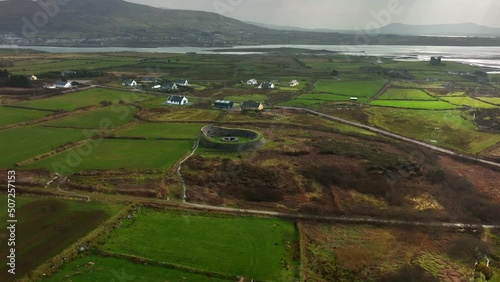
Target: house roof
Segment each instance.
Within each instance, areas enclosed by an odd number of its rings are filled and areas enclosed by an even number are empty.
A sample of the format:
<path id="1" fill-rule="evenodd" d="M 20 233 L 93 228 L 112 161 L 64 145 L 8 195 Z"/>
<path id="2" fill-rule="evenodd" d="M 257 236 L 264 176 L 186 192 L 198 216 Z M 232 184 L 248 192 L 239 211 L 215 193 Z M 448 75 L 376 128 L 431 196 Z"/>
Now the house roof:
<path id="1" fill-rule="evenodd" d="M 165 88 L 172 88 L 177 87 L 176 83 L 167 83 L 162 86 Z"/>
<path id="2" fill-rule="evenodd" d="M 224 100 L 216 100 L 215 103 L 220 104 L 229 104 L 233 103 L 232 101 Z"/>
<path id="3" fill-rule="evenodd" d="M 273 84 L 272 82 L 263 82 L 261 85 L 262 88 L 271 88 Z"/>
<path id="4" fill-rule="evenodd" d="M 181 103 L 185 97 L 183 96 L 171 95 L 173 96 L 169 96 L 168 101 L 176 103 Z"/>
<path id="5" fill-rule="evenodd" d="M 133 82 L 135 80 L 131 79 L 125 79 L 124 78 L 123 83 L 128 83 L 129 84 Z"/>
<path id="6" fill-rule="evenodd" d="M 176 80 L 176 82 L 174 83 L 183 84 L 188 82 L 188 81 L 184 79 L 180 79 L 182 80 Z"/>
<path id="7" fill-rule="evenodd" d="M 241 106 L 243 107 L 241 108 L 259 108 L 261 105 L 261 103 L 257 101 L 246 101 L 244 102 L 243 102 Z"/>
<path id="8" fill-rule="evenodd" d="M 55 82 L 55 85 L 62 85 L 63 86 L 68 84 L 70 82 L 64 81 L 59 81 Z"/>

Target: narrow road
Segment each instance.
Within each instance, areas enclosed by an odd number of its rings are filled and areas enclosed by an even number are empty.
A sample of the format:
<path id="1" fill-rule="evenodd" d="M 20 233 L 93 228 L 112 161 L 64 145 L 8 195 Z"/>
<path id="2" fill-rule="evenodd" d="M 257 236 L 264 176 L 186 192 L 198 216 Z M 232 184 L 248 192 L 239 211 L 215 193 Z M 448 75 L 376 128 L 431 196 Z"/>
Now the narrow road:
<path id="1" fill-rule="evenodd" d="M 293 107 L 277 106 L 276 108 L 293 110 L 304 111 L 327 119 L 339 122 L 374 132 L 397 139 L 424 147 L 441 153 L 466 159 L 493 166 L 500 168 L 500 163 L 495 162 L 486 160 L 479 158 L 469 156 L 446 149 L 419 141 L 406 137 L 381 129 L 375 127 L 362 124 L 329 115 L 312 110 L 303 108 Z"/>

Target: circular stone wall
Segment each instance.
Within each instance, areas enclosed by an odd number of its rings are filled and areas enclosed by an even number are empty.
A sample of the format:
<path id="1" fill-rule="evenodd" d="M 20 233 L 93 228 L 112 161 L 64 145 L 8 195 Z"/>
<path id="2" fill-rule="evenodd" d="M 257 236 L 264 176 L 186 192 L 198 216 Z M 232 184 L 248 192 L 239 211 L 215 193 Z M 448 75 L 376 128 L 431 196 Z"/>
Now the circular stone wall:
<path id="1" fill-rule="evenodd" d="M 265 143 L 264 136 L 260 133 L 256 131 L 244 129 L 237 129 L 220 127 L 212 125 L 207 125 L 201 129 L 200 140 L 200 145 L 209 148 L 232 152 L 248 150 L 254 150 Z"/>

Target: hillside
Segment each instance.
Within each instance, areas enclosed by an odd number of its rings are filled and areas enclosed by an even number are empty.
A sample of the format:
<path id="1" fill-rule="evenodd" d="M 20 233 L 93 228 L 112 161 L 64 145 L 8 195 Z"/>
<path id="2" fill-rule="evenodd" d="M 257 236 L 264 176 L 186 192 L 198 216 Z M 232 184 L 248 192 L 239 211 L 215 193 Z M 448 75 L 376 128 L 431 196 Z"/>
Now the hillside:
<path id="1" fill-rule="evenodd" d="M 11 32 L 17 34 L 27 31 L 32 35 L 35 27 L 37 32 L 36 36 L 42 36 L 58 34 L 62 36 L 72 35 L 76 37 L 96 37 L 125 36 L 140 37 L 145 34 L 149 36 L 157 34 L 166 37 L 183 35 L 187 33 L 194 35 L 202 33 L 210 33 L 230 35 L 247 32 L 253 32 L 266 33 L 266 29 L 258 27 L 213 13 L 195 11 L 173 10 L 162 9 L 126 2 L 122 0 L 73 0 L 64 5 L 60 5 L 60 11 L 49 19 L 48 24 L 41 27 L 34 25 L 33 16 L 43 10 L 39 3 L 29 0 L 9 0 L 0 3 L 0 32 Z M 33 26 L 26 23 L 27 18 Z"/>

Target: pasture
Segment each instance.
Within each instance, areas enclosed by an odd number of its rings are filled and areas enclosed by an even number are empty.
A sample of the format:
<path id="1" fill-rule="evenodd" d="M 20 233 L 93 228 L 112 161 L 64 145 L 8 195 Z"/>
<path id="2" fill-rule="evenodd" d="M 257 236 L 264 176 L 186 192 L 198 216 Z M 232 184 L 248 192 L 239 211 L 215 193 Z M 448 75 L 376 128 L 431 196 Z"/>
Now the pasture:
<path id="1" fill-rule="evenodd" d="M 86 112 L 73 114 L 66 117 L 46 122 L 42 125 L 49 126 L 65 127 L 88 128 L 95 128 L 106 129 L 121 126 L 130 122 L 138 111 L 138 109 L 134 107 L 123 105 L 111 105 L 113 106 L 99 108 Z"/>
<path id="2" fill-rule="evenodd" d="M 159 266 L 154 266 L 131 262 L 125 259 L 109 257 L 103 257 L 96 255 L 89 255 L 87 256 L 81 256 L 74 260 L 64 265 L 53 277 L 42 279 L 41 281 L 53 282 L 70 280 L 76 282 L 114 281 L 119 278 L 131 281 L 164 282 L 164 281 L 177 282 L 187 281 L 206 282 L 231 282 L 234 280 L 226 280 L 198 274 L 191 273 L 187 271 Z M 89 261 L 94 264 L 89 265 Z"/>
<path id="3" fill-rule="evenodd" d="M 95 88 L 87 90 L 69 93 L 46 98 L 32 100 L 15 104 L 16 106 L 34 108 L 39 109 L 72 111 L 81 108 L 91 106 L 98 105 L 103 101 L 108 101 L 117 104 L 121 102 L 129 103 L 138 102 L 150 98 L 150 96 L 143 94 L 124 91 L 111 90 L 99 88 Z"/>
<path id="4" fill-rule="evenodd" d="M 429 95 L 423 91 L 419 89 L 402 89 L 390 88 L 382 95 L 377 99 L 380 100 L 436 100 L 435 98 Z"/>
<path id="5" fill-rule="evenodd" d="M 17 209 L 16 218 L 18 222 L 16 226 L 16 246 L 17 244 L 16 278 L 20 278 L 39 265 L 57 254 L 93 230 L 120 210 L 121 206 L 109 203 L 103 204 L 99 202 L 93 201 L 89 203 L 85 202 L 54 199 L 33 198 L 17 197 Z M 12 276 L 7 272 L 7 265 L 2 263 L 0 267 L 0 281 L 12 281 Z M 3 254 L 7 254 L 7 244 L 1 244 L 0 249 Z M 7 204 L 7 197 L 0 194 L 0 200 Z M 1 213 L 0 220 L 6 221 L 6 214 Z M 0 235 L 7 235 L 7 230 L 2 228 Z"/>
<path id="6" fill-rule="evenodd" d="M 500 97 L 476 97 L 480 100 L 500 106 Z"/>
<path id="7" fill-rule="evenodd" d="M 26 109 L 13 108 L 9 107 L 0 106 L 0 126 L 4 126 L 6 125 L 38 119 L 46 116 L 52 113 L 51 112 Z"/>
<path id="8" fill-rule="evenodd" d="M 377 106 L 397 108 L 413 109 L 430 110 L 440 110 L 453 109 L 457 108 L 457 106 L 441 101 L 422 101 L 400 100 L 375 100 L 368 103 L 373 106 Z"/>
<path id="9" fill-rule="evenodd" d="M 28 127 L 13 128 L 0 131 L 0 155 L 4 156 L 0 159 L 0 167 L 5 168 L 11 168 L 17 163 L 53 150 L 62 145 L 72 142 L 76 142 L 88 138 L 82 130 L 74 129 L 69 129 L 49 128 L 41 126 L 26 126 Z"/>
<path id="10" fill-rule="evenodd" d="M 148 169 L 169 169 L 185 154 L 191 150 L 193 142 L 188 140 L 176 141 L 140 140 L 117 140 L 106 139 L 102 140 L 95 140 L 80 146 L 47 158 L 41 160 L 29 165 L 28 168 L 43 168 L 64 174 L 86 170 L 107 169 L 111 170 L 120 169 L 135 169 L 139 170 Z"/>
<path id="11" fill-rule="evenodd" d="M 398 134 L 412 138 L 442 147 L 449 148 L 461 152 L 476 154 L 500 142 L 500 135 L 492 133 L 478 131 L 472 122 L 463 118 L 460 111 L 456 110 L 438 111 L 430 111 L 399 109 L 388 109 L 373 107 L 366 110 L 370 115 L 370 123 Z"/>
<path id="12" fill-rule="evenodd" d="M 175 264 L 195 269 L 262 280 L 271 281 L 294 281 L 296 270 L 296 263 L 292 258 L 293 252 L 292 248 L 296 247 L 298 237 L 293 224 L 282 220 L 276 219 L 246 217 L 212 216 L 200 214 L 173 212 L 162 212 L 142 209 L 133 223 L 123 224 L 121 228 L 114 231 L 103 247 L 104 251 L 140 256 L 156 261 Z"/>
<path id="13" fill-rule="evenodd" d="M 483 102 L 479 100 L 477 100 L 467 96 L 463 97 L 444 97 L 440 99 L 443 100 L 455 105 L 462 106 L 466 106 L 474 108 L 499 108 L 494 105 Z"/>
<path id="14" fill-rule="evenodd" d="M 322 92 L 334 94 L 339 94 L 357 97 L 371 97 L 384 87 L 387 82 L 386 80 L 356 81 L 345 81 L 323 80 L 318 80 L 314 85 L 314 92 Z"/>
<path id="15" fill-rule="evenodd" d="M 158 138 L 187 139 L 193 139 L 200 134 L 201 128 L 207 124 L 179 123 L 143 123 L 141 124 L 137 124 L 118 131 L 114 132 L 114 136 L 121 137 L 135 137 Z"/>

